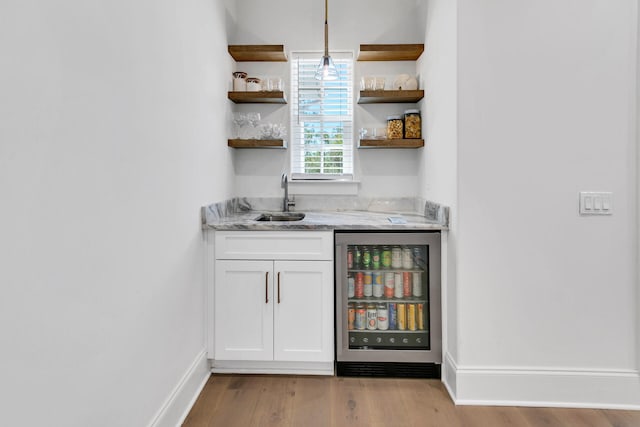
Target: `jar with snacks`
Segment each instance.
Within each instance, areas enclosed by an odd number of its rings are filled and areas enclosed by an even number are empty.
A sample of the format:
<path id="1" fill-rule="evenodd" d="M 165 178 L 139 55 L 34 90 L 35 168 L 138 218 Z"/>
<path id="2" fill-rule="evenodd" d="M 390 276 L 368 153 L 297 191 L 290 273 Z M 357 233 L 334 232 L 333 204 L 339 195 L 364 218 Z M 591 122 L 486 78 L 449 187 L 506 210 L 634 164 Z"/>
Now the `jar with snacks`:
<path id="1" fill-rule="evenodd" d="M 387 139 L 402 139 L 404 134 L 404 129 L 402 116 L 397 115 L 393 116 L 387 116 Z"/>
<path id="2" fill-rule="evenodd" d="M 411 110 L 406 110 L 404 113 L 404 137 L 408 139 L 421 139 L 421 119 L 420 110 L 413 109 Z"/>

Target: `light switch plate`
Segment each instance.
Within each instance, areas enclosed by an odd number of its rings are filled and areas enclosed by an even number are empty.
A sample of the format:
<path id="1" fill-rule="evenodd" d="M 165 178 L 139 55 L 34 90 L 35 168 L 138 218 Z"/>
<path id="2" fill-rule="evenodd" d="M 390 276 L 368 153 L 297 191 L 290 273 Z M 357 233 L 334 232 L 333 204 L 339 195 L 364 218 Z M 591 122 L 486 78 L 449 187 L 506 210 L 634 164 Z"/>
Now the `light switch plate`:
<path id="1" fill-rule="evenodd" d="M 581 191 L 579 194 L 579 215 L 612 215 L 613 211 L 613 197 L 612 192 L 593 192 Z"/>

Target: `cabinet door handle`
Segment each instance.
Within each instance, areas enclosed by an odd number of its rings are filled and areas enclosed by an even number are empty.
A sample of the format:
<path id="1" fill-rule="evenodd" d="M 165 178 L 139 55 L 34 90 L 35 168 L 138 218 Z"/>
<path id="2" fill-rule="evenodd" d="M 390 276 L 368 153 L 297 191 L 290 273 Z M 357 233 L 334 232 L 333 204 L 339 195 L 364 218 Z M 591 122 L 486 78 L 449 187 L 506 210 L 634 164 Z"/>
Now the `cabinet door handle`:
<path id="1" fill-rule="evenodd" d="M 278 272 L 277 275 L 277 303 L 280 304 L 280 272 Z"/>
<path id="2" fill-rule="evenodd" d="M 266 272 L 265 279 L 265 302 L 267 305 L 269 301 L 268 296 L 268 278 L 269 272 Z"/>

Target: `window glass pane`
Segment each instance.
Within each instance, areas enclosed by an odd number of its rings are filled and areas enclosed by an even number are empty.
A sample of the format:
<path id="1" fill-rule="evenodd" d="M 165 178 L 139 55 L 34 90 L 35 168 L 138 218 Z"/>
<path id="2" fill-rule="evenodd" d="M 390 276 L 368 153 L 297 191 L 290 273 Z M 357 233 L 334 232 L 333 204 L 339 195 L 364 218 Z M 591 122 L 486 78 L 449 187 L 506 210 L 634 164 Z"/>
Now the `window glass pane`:
<path id="1" fill-rule="evenodd" d="M 353 59 L 351 54 L 332 55 L 341 77 L 335 81 L 320 81 L 315 79 L 315 73 L 321 54 L 306 54 L 293 52 L 292 57 L 292 106 L 291 110 L 292 138 L 291 162 L 293 174 L 313 174 L 313 179 L 351 177 L 353 173 Z"/>

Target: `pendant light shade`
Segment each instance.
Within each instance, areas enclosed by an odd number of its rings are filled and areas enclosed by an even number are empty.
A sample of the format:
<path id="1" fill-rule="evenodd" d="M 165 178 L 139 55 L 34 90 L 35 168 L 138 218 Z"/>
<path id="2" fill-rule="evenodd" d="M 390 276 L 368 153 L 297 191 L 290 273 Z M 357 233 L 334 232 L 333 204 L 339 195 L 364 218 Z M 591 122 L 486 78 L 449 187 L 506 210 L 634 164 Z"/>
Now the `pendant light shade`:
<path id="1" fill-rule="evenodd" d="M 340 77 L 337 69 L 334 64 L 332 59 L 329 55 L 328 40 L 328 0 L 325 0 L 325 15 L 324 36 L 325 40 L 324 51 L 324 55 L 321 59 L 315 74 L 315 79 L 324 81 L 336 80 Z"/>
<path id="2" fill-rule="evenodd" d="M 331 57 L 327 55 L 322 57 L 319 65 L 316 71 L 315 78 L 318 80 L 336 80 L 340 77 L 338 71 L 335 66 Z"/>

